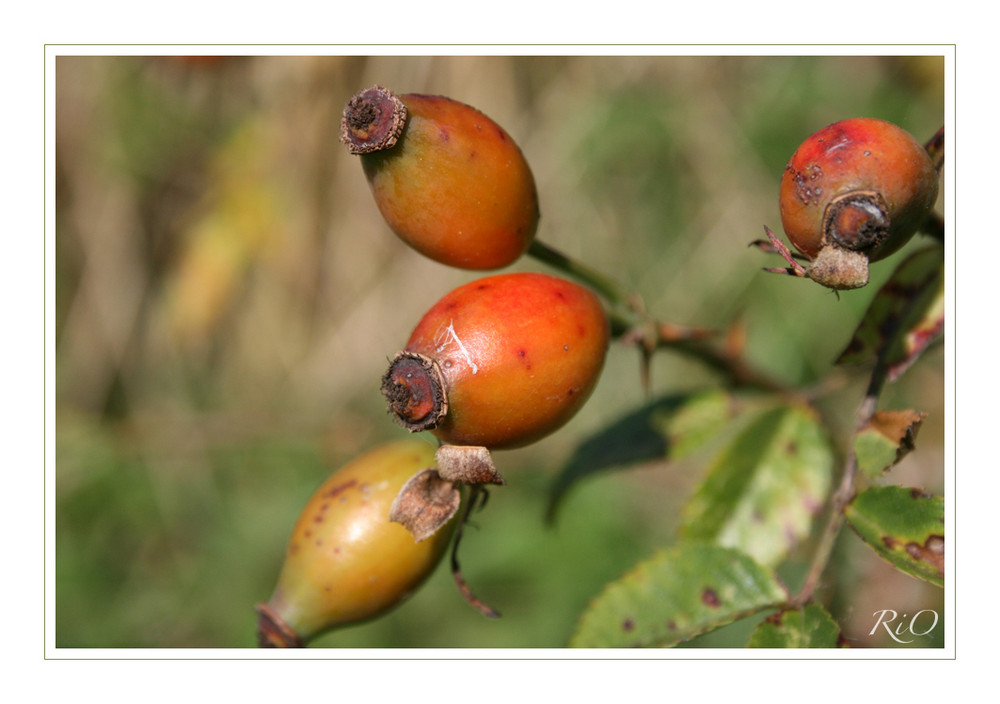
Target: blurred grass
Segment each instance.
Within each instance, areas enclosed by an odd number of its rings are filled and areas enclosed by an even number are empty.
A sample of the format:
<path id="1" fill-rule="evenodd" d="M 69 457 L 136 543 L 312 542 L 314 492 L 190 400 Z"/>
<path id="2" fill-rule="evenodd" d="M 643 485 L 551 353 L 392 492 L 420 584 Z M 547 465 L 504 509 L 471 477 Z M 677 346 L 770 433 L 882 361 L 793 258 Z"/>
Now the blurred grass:
<path id="1" fill-rule="evenodd" d="M 145 57 L 59 57 L 56 69 L 57 328 L 56 645 L 60 647 L 252 647 L 254 604 L 269 597 L 290 528 L 302 504 L 329 471 L 358 452 L 402 433 L 387 418 L 376 386 L 387 359 L 404 341 L 420 314 L 445 291 L 476 276 L 425 261 L 391 236 L 375 210 L 359 167 L 337 140 L 340 110 L 352 92 L 377 82 L 402 92 L 443 93 L 484 110 L 515 137 L 535 171 L 542 205 L 541 239 L 610 273 L 642 293 L 649 308 L 671 322 L 718 327 L 741 315 L 748 328 L 748 353 L 754 362 L 796 385 L 823 379 L 890 264 L 875 266 L 872 287 L 834 297 L 819 287 L 759 272 L 770 260 L 745 245 L 779 223 L 776 192 L 783 164 L 806 134 L 840 118 L 865 115 L 892 120 L 925 140 L 943 123 L 943 59 L 928 57 L 385 57 L 232 57 L 217 62 Z M 615 346 L 594 398 L 563 431 L 530 448 L 497 456 L 509 485 L 496 491 L 462 544 L 462 565 L 474 590 L 505 614 L 488 622 L 463 603 L 443 569 L 412 600 L 383 619 L 328 635 L 316 645 L 371 647 L 562 647 L 582 606 L 610 579 L 672 537 L 675 512 L 698 468 L 656 466 L 593 479 L 574 488 L 552 529 L 541 522 L 551 481 L 578 441 L 643 402 L 634 352 Z M 943 409 L 942 357 L 935 352 L 887 392 L 886 402 L 912 405 L 930 413 L 916 451 L 897 471 L 908 480 L 939 492 L 942 483 Z M 911 589 L 860 556 L 852 576 L 858 635 L 890 584 Z M 714 377 L 694 363 L 664 353 L 653 361 L 654 391 L 661 393 L 709 386 Z M 853 380 L 829 402 L 849 423 L 859 387 Z M 913 604 L 940 598 L 916 588 Z M 523 260 L 513 270 L 541 268 Z"/>

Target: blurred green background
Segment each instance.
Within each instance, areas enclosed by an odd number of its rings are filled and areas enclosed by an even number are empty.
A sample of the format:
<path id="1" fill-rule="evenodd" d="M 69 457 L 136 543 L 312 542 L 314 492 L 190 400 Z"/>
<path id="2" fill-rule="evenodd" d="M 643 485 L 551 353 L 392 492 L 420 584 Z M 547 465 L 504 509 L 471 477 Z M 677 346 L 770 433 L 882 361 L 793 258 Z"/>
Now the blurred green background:
<path id="1" fill-rule="evenodd" d="M 333 468 L 378 443 L 407 435 L 385 414 L 378 378 L 425 309 L 451 288 L 479 276 L 426 261 L 391 235 L 372 203 L 359 164 L 338 141 L 340 112 L 349 95 L 376 82 L 399 92 L 442 93 L 485 111 L 517 140 L 534 171 L 543 208 L 538 238 L 615 276 L 642 294 L 650 311 L 674 323 L 722 328 L 738 316 L 745 322 L 750 360 L 794 385 L 824 380 L 891 263 L 875 265 L 871 287 L 837 297 L 816 285 L 760 272 L 780 262 L 746 246 L 769 226 L 780 232 L 776 195 L 782 168 L 798 143 L 817 128 L 849 116 L 891 119 L 924 141 L 944 122 L 943 57 L 136 57 L 61 57 L 56 60 L 57 272 L 56 647 L 253 647 L 254 605 L 270 597 L 289 532 L 303 503 Z M 635 350 L 614 346 L 590 404 L 561 431 L 530 448 L 496 455 L 506 479 L 462 540 L 462 568 L 474 591 L 505 614 L 490 622 L 465 604 L 443 568 L 411 600 L 377 621 L 330 633 L 314 646 L 472 648 L 563 647 L 585 603 L 633 563 L 673 540 L 679 508 L 699 472 L 698 463 L 652 463 L 590 478 L 571 489 L 553 526 L 543 520 L 553 478 L 579 442 L 644 401 Z M 893 645 L 869 634 L 874 610 L 941 608 L 941 591 L 897 574 L 846 533 L 825 595 L 852 646 Z M 915 451 L 893 472 L 892 481 L 939 492 L 943 489 L 944 353 L 936 347 L 884 395 L 884 407 L 913 407 L 929 412 Z M 712 386 L 718 379 L 695 363 L 663 352 L 652 363 L 654 395 Z M 846 375 L 827 399 L 849 428 L 864 379 Z M 720 633 L 692 645 L 741 645 Z M 512 270 L 547 270 L 526 258 Z"/>

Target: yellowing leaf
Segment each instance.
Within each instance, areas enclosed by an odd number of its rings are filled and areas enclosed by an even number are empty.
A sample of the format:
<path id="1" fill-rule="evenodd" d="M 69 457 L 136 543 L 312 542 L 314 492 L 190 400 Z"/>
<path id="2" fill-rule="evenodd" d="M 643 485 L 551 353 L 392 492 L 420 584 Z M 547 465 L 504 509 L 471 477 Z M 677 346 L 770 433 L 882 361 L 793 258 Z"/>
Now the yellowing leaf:
<path id="1" fill-rule="evenodd" d="M 826 434 L 811 412 L 801 407 L 789 406 L 765 412 L 731 442 L 712 463 L 705 478 L 686 505 L 682 537 L 710 541 L 740 550 L 765 565 L 774 565 L 781 561 L 792 547 L 810 532 L 813 516 L 824 503 L 830 485 L 834 459 Z"/>
<path id="2" fill-rule="evenodd" d="M 912 410 L 903 411 L 880 411 L 875 413 L 870 422 L 860 429 L 855 439 L 855 452 L 860 470 L 867 476 L 873 478 L 877 477 L 897 463 L 913 449 L 916 435 L 926 415 Z"/>
<path id="3" fill-rule="evenodd" d="M 818 604 L 809 604 L 801 609 L 779 611 L 765 619 L 755 630 L 748 644 L 752 648 L 831 648 L 840 646 L 840 629 L 829 613 Z"/>

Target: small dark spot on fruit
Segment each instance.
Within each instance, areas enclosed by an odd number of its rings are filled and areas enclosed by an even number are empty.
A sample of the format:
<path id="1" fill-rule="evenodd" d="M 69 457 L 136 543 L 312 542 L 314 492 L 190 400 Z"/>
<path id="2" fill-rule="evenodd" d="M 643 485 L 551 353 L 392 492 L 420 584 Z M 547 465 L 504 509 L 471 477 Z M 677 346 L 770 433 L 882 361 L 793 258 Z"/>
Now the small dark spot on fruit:
<path id="1" fill-rule="evenodd" d="M 720 606 L 721 602 L 715 590 L 707 588 L 703 590 L 701 597 L 701 601 L 709 607 L 716 608 Z"/>
<path id="2" fill-rule="evenodd" d="M 297 542 L 293 543 L 289 546 L 289 554 L 293 554 L 292 555 L 296 554 L 299 550 L 299 546 Z"/>
<path id="3" fill-rule="evenodd" d="M 910 490 L 911 498 L 916 499 L 924 499 L 931 498 L 930 495 L 918 489 L 914 488 Z"/>
<path id="4" fill-rule="evenodd" d="M 519 357 L 524 358 L 526 355 L 526 351 L 522 348 L 518 350 L 518 355 Z"/>
<path id="5" fill-rule="evenodd" d="M 315 541 L 315 545 L 318 547 L 319 547 L 323 545 L 323 541 L 322 539 L 318 539 Z"/>
<path id="6" fill-rule="evenodd" d="M 476 286 L 476 290 L 485 290 L 491 287 L 490 286 L 489 284 L 480 284 Z"/>
<path id="7" fill-rule="evenodd" d="M 627 632 L 631 632 L 635 626 L 634 621 L 630 618 L 623 620 L 622 626 L 623 630 Z"/>
<path id="8" fill-rule="evenodd" d="M 822 186 L 810 186 L 807 181 L 817 181 L 823 177 L 822 169 L 818 165 L 810 164 L 805 167 L 802 171 L 798 171 L 790 166 L 786 168 L 793 174 L 793 178 L 796 194 L 803 204 L 807 205 L 814 201 L 818 201 L 822 194 Z"/>
<path id="9" fill-rule="evenodd" d="M 785 446 L 785 453 L 788 455 L 794 455 L 798 452 L 797 444 L 793 441 L 789 441 Z"/>
<path id="10" fill-rule="evenodd" d="M 672 620 L 668 620 L 667 625 L 668 630 L 676 630 L 677 627 L 675 622 Z"/>
<path id="11" fill-rule="evenodd" d="M 567 396 L 571 397 L 572 396 L 574 395 L 576 390 L 574 388 L 570 388 L 569 390 L 568 388 Z"/>
<path id="12" fill-rule="evenodd" d="M 310 530 L 306 530 L 304 533 L 304 537 L 308 538 L 312 536 L 312 531 Z"/>
<path id="13" fill-rule="evenodd" d="M 325 495 L 332 498 L 345 491 L 351 488 L 357 484 L 357 480 L 351 480 L 345 483 L 338 485 L 334 487 L 327 491 Z M 342 496 L 342 501 L 344 500 Z"/>

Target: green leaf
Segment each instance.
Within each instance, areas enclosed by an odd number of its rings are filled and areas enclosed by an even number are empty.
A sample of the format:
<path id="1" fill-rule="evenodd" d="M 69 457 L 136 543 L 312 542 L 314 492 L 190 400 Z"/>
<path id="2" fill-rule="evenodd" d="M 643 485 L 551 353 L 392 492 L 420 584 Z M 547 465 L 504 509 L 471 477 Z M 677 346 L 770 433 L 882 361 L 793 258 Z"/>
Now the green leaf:
<path id="1" fill-rule="evenodd" d="M 623 577 L 609 584 L 585 611 L 570 642 L 570 647 L 606 647 L 669 646 L 767 608 L 771 608 L 788 600 L 787 592 L 774 573 L 740 552 L 714 545 L 698 543 L 680 543 L 639 564 Z"/>
<path id="2" fill-rule="evenodd" d="M 765 565 L 777 565 L 797 542 L 809 534 L 813 517 L 823 504 L 830 486 L 834 457 L 827 436 L 810 410 L 796 406 L 787 406 L 765 412 L 732 441 L 711 464 L 705 478 L 687 503 L 681 533 L 684 538 L 710 541 L 740 550 Z"/>
<path id="3" fill-rule="evenodd" d="M 882 557 L 902 572 L 940 586 L 944 584 L 944 502 L 942 497 L 926 494 L 918 490 L 897 486 L 871 488 L 859 494 L 845 509 L 846 518 L 857 534 Z"/>
<path id="4" fill-rule="evenodd" d="M 874 357 L 885 370 L 888 381 L 896 380 L 942 332 L 944 324 L 944 252 L 942 247 L 935 245 L 917 252 L 904 260 L 876 295 L 857 329 L 853 338 L 837 360 L 838 365 L 863 362 Z"/>
<path id="5" fill-rule="evenodd" d="M 578 481 L 592 474 L 616 468 L 624 468 L 643 462 L 678 459 L 695 451 L 713 438 L 736 413 L 736 405 L 732 396 L 726 392 L 713 390 L 708 392 L 662 397 L 625 416 L 583 442 L 562 469 L 551 490 L 546 519 L 552 520 L 565 493 Z"/>
<path id="6" fill-rule="evenodd" d="M 802 609 L 779 611 L 765 619 L 753 633 L 748 644 L 749 648 L 831 648 L 840 646 L 840 629 L 828 612 L 819 604 L 808 604 Z"/>
<path id="7" fill-rule="evenodd" d="M 876 478 L 897 463 L 913 449 L 917 432 L 927 414 L 909 410 L 904 411 L 880 411 L 875 413 L 872 418 L 856 435 L 854 449 L 860 471 L 870 478 Z"/>

